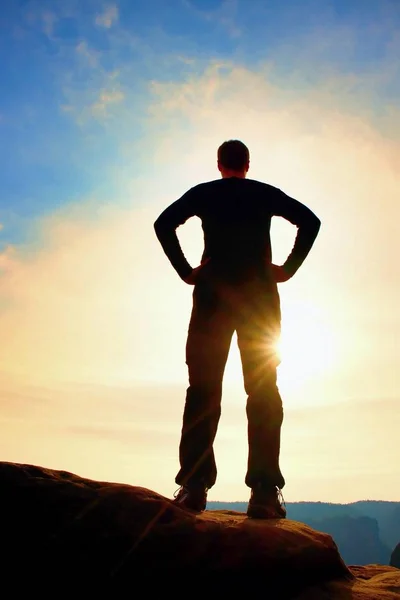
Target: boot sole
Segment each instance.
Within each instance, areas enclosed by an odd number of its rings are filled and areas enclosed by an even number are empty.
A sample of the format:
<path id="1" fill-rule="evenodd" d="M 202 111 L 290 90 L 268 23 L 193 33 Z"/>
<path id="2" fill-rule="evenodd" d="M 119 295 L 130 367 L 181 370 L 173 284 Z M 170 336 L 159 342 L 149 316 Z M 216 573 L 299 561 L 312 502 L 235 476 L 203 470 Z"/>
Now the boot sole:
<path id="1" fill-rule="evenodd" d="M 268 520 L 285 519 L 287 515 L 283 513 L 279 513 L 275 511 L 261 506 L 259 507 L 251 507 L 251 508 L 247 510 L 247 516 L 248 518 Z"/>
<path id="2" fill-rule="evenodd" d="M 181 509 L 189 512 L 198 514 L 205 511 L 206 509 L 206 507 L 202 508 L 197 508 L 190 506 L 188 506 L 183 503 L 172 501 L 173 504 Z"/>

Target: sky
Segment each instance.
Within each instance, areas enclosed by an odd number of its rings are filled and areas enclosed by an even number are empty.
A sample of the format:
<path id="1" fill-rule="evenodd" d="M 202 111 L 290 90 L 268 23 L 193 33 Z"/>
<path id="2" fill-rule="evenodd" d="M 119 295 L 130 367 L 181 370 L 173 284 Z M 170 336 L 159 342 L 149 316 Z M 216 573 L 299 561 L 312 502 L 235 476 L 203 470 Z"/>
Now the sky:
<path id="1" fill-rule="evenodd" d="M 169 264 L 155 236 L 152 225 L 162 210 L 195 184 L 217 178 L 216 149 L 226 139 L 240 139 L 250 148 L 250 177 L 275 185 L 311 208 L 322 221 L 321 231 L 307 260 L 293 279 L 279 286 L 282 306 L 281 362 L 278 380 L 284 404 L 281 462 L 286 481 L 284 499 L 347 502 L 365 499 L 400 500 L 399 462 L 400 332 L 399 233 L 400 135 L 400 6 L 397 0 L 287 0 L 162 0 L 106 2 L 92 0 L 9 0 L 0 12 L 0 161 L 0 428 L 0 459 L 68 470 L 86 477 L 147 487 L 170 497 L 177 487 L 178 449 L 187 378 L 184 353 L 193 289 L 182 282 Z M 222 415 L 215 445 L 219 479 L 208 495 L 213 500 L 248 500 L 249 492 L 244 483 L 247 454 L 245 398 L 235 338 L 226 370 Z M 296 228 L 277 217 L 272 224 L 273 260 L 281 265 L 293 246 Z M 199 219 L 192 219 L 177 231 L 186 256 L 195 267 L 203 251 Z"/>

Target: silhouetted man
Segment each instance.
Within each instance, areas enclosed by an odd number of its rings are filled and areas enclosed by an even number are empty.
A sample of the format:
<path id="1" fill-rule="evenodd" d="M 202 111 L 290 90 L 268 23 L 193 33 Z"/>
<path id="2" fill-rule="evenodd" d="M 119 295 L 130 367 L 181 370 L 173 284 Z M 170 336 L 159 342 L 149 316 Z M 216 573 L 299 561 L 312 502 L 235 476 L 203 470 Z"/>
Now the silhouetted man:
<path id="1" fill-rule="evenodd" d="M 194 286 L 193 303 L 186 348 L 186 361 L 189 377 L 179 451 L 180 468 L 175 481 L 181 487 L 174 502 L 184 508 L 199 512 L 206 508 L 207 492 L 215 483 L 217 474 L 213 446 L 221 411 L 222 381 L 232 337 L 236 330 L 241 359 L 245 389 L 248 396 L 246 409 L 248 424 L 248 466 L 245 482 L 251 491 L 247 514 L 254 518 L 284 518 L 287 514 L 280 495 L 285 483 L 279 464 L 281 426 L 283 421 L 283 407 L 277 384 L 277 365 L 276 344 L 280 334 L 281 314 L 277 283 L 286 281 L 294 275 L 310 251 L 320 228 L 320 221 L 310 209 L 271 185 L 246 178 L 250 162 L 248 149 L 240 140 L 229 140 L 218 148 L 218 168 L 223 178 L 194 186 L 163 212 L 154 224 L 156 234 L 169 260 L 183 281 Z M 202 222 L 205 246 L 200 266 L 193 269 L 184 256 L 175 230 L 192 216 L 198 216 Z M 299 228 L 292 252 L 282 266 L 272 264 L 270 226 L 273 215 L 283 217 Z"/>

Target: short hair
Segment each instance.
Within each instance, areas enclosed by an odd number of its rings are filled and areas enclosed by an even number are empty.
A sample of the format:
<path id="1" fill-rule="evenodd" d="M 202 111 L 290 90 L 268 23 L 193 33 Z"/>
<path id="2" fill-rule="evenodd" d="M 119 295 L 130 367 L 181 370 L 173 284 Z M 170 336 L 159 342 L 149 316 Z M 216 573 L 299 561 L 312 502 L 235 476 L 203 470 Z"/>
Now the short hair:
<path id="1" fill-rule="evenodd" d="M 238 171 L 244 169 L 249 162 L 249 150 L 245 144 L 239 140 L 227 140 L 218 149 L 217 159 L 221 166 L 227 169 L 236 170 Z"/>

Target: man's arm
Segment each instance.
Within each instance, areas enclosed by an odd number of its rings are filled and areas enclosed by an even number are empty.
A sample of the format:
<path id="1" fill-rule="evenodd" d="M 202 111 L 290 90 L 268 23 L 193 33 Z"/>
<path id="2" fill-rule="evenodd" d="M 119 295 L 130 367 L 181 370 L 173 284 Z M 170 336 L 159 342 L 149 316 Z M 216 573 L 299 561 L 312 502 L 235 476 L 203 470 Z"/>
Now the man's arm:
<path id="1" fill-rule="evenodd" d="M 193 269 L 186 259 L 181 248 L 176 232 L 176 229 L 187 221 L 191 217 L 197 215 L 197 210 L 196 195 L 193 187 L 189 191 L 163 211 L 154 224 L 154 227 L 157 237 L 161 244 L 165 253 L 179 276 L 185 281 L 193 271 Z"/>
<path id="2" fill-rule="evenodd" d="M 288 279 L 294 275 L 304 261 L 311 249 L 318 234 L 321 224 L 320 220 L 308 207 L 279 190 L 273 202 L 273 215 L 282 217 L 298 227 L 298 231 L 292 251 L 285 262 L 282 267 Z"/>

